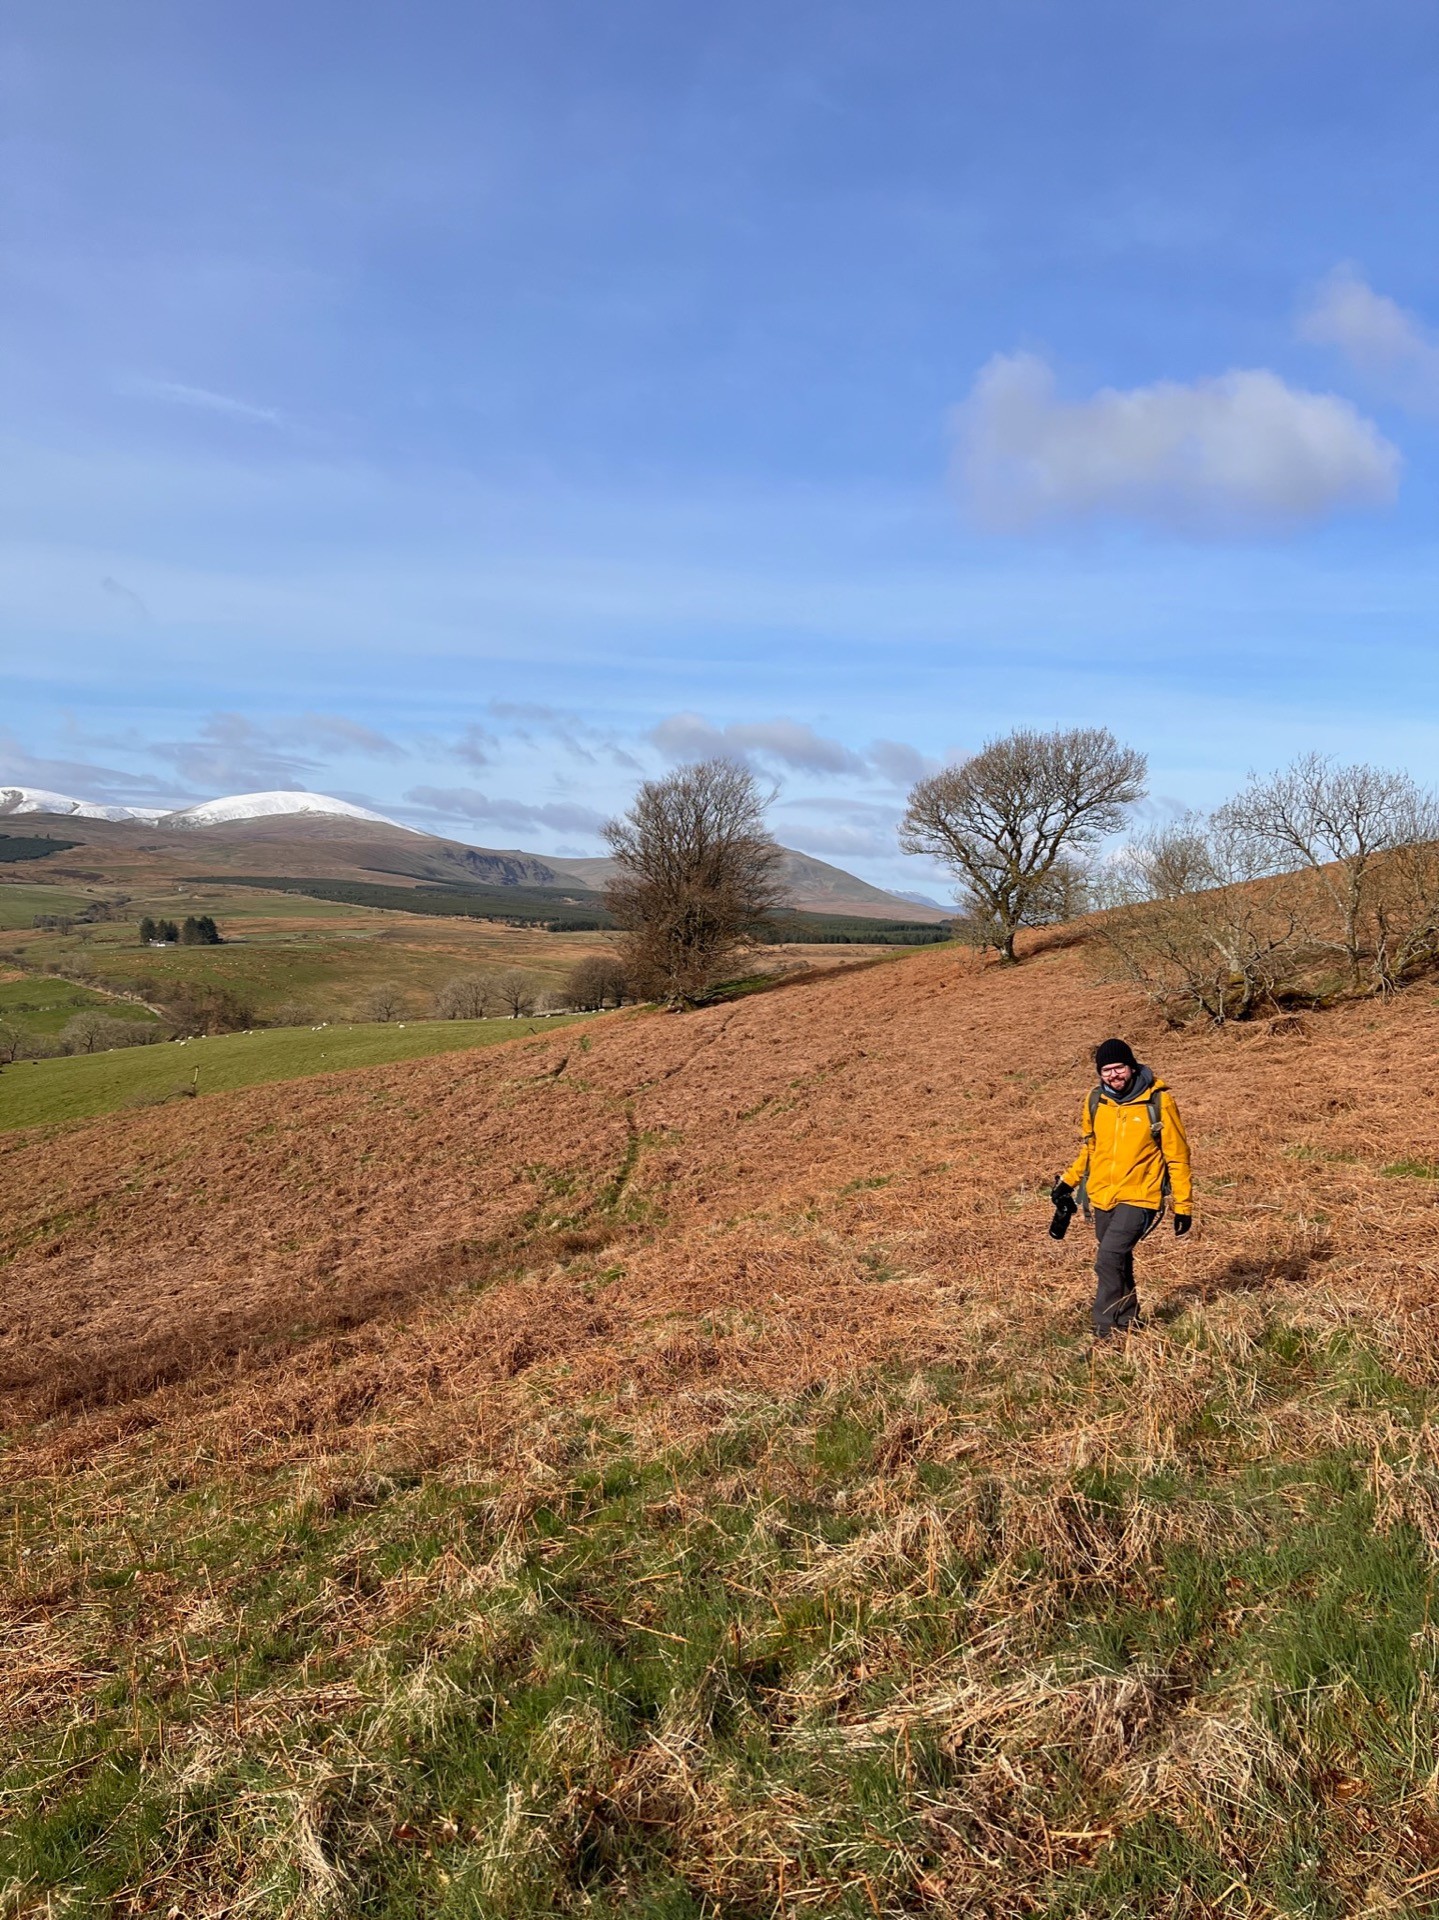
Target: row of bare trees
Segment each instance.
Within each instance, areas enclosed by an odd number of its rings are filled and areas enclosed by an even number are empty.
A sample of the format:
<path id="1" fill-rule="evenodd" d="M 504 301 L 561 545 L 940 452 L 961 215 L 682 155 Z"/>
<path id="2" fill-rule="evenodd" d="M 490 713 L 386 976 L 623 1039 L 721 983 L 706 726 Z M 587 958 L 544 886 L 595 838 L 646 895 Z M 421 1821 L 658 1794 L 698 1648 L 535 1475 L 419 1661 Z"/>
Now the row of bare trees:
<path id="1" fill-rule="evenodd" d="M 944 863 L 959 881 L 960 932 L 1012 963 L 1019 931 L 1101 909 L 1096 925 L 1121 970 L 1175 1017 L 1241 1018 L 1297 1000 L 1390 991 L 1439 962 L 1439 801 L 1405 773 L 1306 754 L 1282 771 L 1259 777 L 1210 815 L 1193 813 L 1141 834 L 1116 851 L 1111 841 L 1145 791 L 1146 760 L 1102 728 L 1014 733 L 914 787 L 901 828 L 901 846 Z"/>
<path id="2" fill-rule="evenodd" d="M 1389 993 L 1439 962 L 1439 803 L 1406 773 L 1363 765 L 1341 765 L 1314 753 L 1267 777 L 1255 779 L 1210 816 L 1192 815 L 1142 836 L 1109 865 L 1095 889 L 1102 933 L 1122 971 L 1176 1018 L 1199 1012 L 1216 1022 L 1338 994 Z"/>

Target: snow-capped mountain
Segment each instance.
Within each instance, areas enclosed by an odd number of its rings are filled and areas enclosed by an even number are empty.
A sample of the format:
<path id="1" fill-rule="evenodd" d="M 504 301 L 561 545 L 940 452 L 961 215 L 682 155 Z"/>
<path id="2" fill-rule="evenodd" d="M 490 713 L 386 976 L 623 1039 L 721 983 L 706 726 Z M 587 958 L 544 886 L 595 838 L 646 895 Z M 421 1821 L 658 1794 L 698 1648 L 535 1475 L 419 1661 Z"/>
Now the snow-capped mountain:
<path id="1" fill-rule="evenodd" d="M 0 816 L 39 814 L 114 821 L 136 821 L 167 828 L 194 829 L 258 819 L 298 815 L 317 815 L 355 819 L 390 826 L 401 825 L 381 814 L 334 797 L 301 790 L 261 792 L 227 796 L 178 810 L 96 803 L 45 790 L 14 786 L 0 786 Z"/>
<path id="2" fill-rule="evenodd" d="M 153 823 L 164 816 L 165 809 L 136 807 L 89 802 L 46 790 L 4 785 L 0 790 L 0 817 L 29 814 L 44 814 L 116 821 L 135 820 Z"/>
<path id="3" fill-rule="evenodd" d="M 346 817 L 389 826 L 400 825 L 382 814 L 333 797 L 301 790 L 259 792 L 223 797 L 162 815 L 162 824 L 167 827 L 196 828 L 271 817 L 305 814 Z"/>

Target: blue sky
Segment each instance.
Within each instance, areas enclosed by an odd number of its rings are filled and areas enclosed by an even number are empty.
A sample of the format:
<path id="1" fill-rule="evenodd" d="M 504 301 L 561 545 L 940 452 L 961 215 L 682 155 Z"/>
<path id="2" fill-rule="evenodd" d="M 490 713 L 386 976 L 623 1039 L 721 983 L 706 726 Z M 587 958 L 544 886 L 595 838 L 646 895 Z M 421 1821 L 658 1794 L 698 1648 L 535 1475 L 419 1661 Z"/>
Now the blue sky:
<path id="1" fill-rule="evenodd" d="M 1436 751 L 1439 458 L 1439 260 L 1431 243 L 1439 13 L 1424 3 L 974 4 L 578 3 L 13 0 L 0 33 L 0 433 L 0 780 L 142 802 L 291 784 L 340 793 L 475 843 L 585 852 L 641 776 L 703 751 L 744 753 L 775 785 L 779 837 L 888 884 L 935 888 L 935 875 L 893 853 L 892 824 L 915 774 L 1014 726 L 1104 722 L 1150 755 L 1155 806 L 1217 801 L 1245 775 L 1311 747 L 1431 772 Z"/>

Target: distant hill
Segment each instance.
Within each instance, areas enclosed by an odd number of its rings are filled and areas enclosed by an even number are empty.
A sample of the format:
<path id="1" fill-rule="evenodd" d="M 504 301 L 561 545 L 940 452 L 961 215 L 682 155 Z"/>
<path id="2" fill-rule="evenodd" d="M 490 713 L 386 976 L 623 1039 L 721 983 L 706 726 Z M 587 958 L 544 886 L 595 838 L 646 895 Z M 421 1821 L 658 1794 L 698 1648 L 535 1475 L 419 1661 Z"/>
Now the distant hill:
<path id="1" fill-rule="evenodd" d="M 784 849 L 783 872 L 793 906 L 802 911 L 889 920 L 898 919 L 927 924 L 937 923 L 949 917 L 932 904 L 918 905 L 918 896 L 888 892 L 866 882 L 851 873 L 796 850 Z M 615 866 L 611 858 L 546 857 L 558 873 L 569 876 L 583 885 L 598 890 L 605 885 Z"/>
<path id="2" fill-rule="evenodd" d="M 613 865 L 607 858 L 551 857 L 516 849 L 485 849 L 406 827 L 350 802 L 298 790 L 236 795 L 166 813 L 95 804 L 40 790 L 7 786 L 0 789 L 0 817 L 24 816 L 27 822 L 63 817 L 69 846 L 53 859 L 32 863 L 28 871 L 120 885 L 195 875 L 375 882 L 393 886 L 444 885 L 554 889 L 561 901 L 582 905 L 603 887 Z M 946 917 L 938 907 L 881 889 L 812 856 L 786 849 L 784 869 L 794 907 L 803 912 L 936 925 Z"/>

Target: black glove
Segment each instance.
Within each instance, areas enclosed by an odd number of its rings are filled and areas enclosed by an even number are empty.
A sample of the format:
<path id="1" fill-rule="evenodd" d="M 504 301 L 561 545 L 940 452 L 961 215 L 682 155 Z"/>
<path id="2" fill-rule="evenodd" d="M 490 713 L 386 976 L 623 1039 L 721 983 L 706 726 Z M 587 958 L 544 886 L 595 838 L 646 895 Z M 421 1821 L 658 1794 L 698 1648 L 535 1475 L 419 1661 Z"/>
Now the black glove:
<path id="1" fill-rule="evenodd" d="M 1060 1241 L 1064 1238 L 1077 1208 L 1073 1190 L 1064 1180 L 1057 1180 L 1050 1193 L 1054 1211 L 1049 1228 L 1050 1237 Z"/>
<path id="2" fill-rule="evenodd" d="M 1190 1231 L 1193 1224 L 1192 1215 L 1175 1213 L 1174 1218 L 1174 1232 L 1176 1237 L 1182 1237 Z"/>

